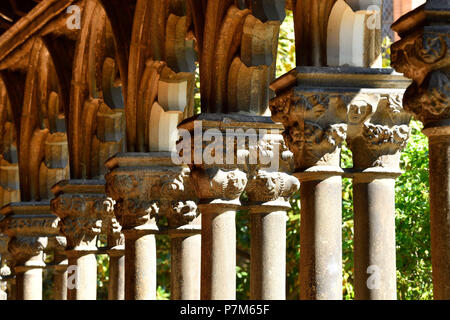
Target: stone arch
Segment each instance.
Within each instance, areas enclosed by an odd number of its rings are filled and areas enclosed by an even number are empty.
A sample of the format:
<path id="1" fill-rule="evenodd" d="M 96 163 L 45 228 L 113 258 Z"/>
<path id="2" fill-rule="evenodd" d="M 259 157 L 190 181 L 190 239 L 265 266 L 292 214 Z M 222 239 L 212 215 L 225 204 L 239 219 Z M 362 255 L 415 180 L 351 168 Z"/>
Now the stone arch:
<path id="1" fill-rule="evenodd" d="M 20 119 L 19 161 L 20 175 L 21 201 L 38 201 L 52 198 L 50 188 L 60 180 L 68 178 L 69 174 L 69 164 L 66 128 L 64 107 L 61 98 L 61 90 L 53 63 L 49 52 L 40 38 L 34 38 L 29 58 L 29 67 L 26 74 L 23 103 Z"/>
<path id="2" fill-rule="evenodd" d="M 7 89 L 2 79 L 0 79 L 0 207 L 9 203 L 20 201 L 20 185 L 18 161 L 17 142 L 17 129 L 15 123 L 10 101 L 8 95 Z"/>
<path id="3" fill-rule="evenodd" d="M 360 67 L 381 67 L 381 5 L 380 1 L 350 1 L 338 0 L 334 5 L 330 13 L 327 29 L 327 64 L 330 66 L 339 66 L 346 65 Z"/>
<path id="4" fill-rule="evenodd" d="M 71 165 L 71 177 L 77 179 L 100 178 L 105 172 L 104 163 L 108 158 L 117 153 L 125 150 L 125 127 L 124 102 L 122 88 L 122 78 L 116 58 L 117 54 L 116 46 L 112 27 L 102 6 L 96 0 L 88 0 L 83 10 L 82 27 L 76 45 L 73 68 L 69 110 L 71 115 L 68 124 L 68 128 L 71 139 L 70 147 Z"/>

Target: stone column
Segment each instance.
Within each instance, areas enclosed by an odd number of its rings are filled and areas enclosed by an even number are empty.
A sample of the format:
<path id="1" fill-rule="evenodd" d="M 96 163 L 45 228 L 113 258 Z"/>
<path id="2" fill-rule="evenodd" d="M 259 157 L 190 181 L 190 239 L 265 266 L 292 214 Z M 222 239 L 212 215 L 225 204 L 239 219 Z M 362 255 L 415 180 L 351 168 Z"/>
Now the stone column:
<path id="1" fill-rule="evenodd" d="M 161 215 L 167 215 L 168 223 L 168 233 L 171 239 L 171 300 L 200 300 L 201 246 L 201 218 L 198 212 L 194 187 L 190 175 L 190 171 L 188 167 L 183 167 L 179 175 L 172 182 L 167 184 L 168 188 L 163 194 L 163 202 L 161 210 Z"/>
<path id="2" fill-rule="evenodd" d="M 104 203 L 107 207 L 106 214 L 103 220 L 102 225 L 103 233 L 107 235 L 107 253 L 109 256 L 109 273 L 108 296 L 108 300 L 125 300 L 125 239 L 123 233 L 121 232 L 122 228 L 115 216 L 114 209 L 115 201 L 109 197 Z"/>
<path id="3" fill-rule="evenodd" d="M 54 300 L 67 300 L 67 278 L 68 274 L 67 270 L 68 266 L 68 260 L 66 255 L 64 251 L 66 249 L 67 243 L 66 238 L 62 236 L 58 236 L 49 238 L 49 249 L 53 249 L 54 258 L 53 269 L 54 295 Z"/>
<path id="4" fill-rule="evenodd" d="M 203 114 L 183 121 L 178 127 L 183 138 L 178 145 L 178 149 L 182 149 L 184 163 L 192 164 L 192 176 L 199 203 L 198 207 L 202 215 L 201 274 L 201 300 L 209 300 L 236 299 L 236 232 L 235 219 L 236 211 L 242 206 L 239 199 L 246 186 L 247 178 L 244 172 L 246 160 L 245 141 L 246 133 L 241 129 L 255 128 L 257 120 L 264 117 L 238 115 L 212 114 Z M 269 119 L 265 121 L 266 128 L 273 124 Z M 211 141 L 215 141 L 208 145 L 204 145 L 204 141 Z M 252 148 L 257 148 L 257 140 L 254 141 Z M 237 138 L 237 149 L 235 150 L 235 138 Z M 254 131 L 248 136 L 255 136 Z M 238 133 L 236 129 L 242 130 Z"/>
<path id="5" fill-rule="evenodd" d="M 171 240 L 171 300 L 200 300 L 200 291 L 201 251 L 201 221 L 199 217 L 187 224 L 184 224 L 178 227 L 173 227 L 168 230 Z M 180 203 L 174 210 L 179 214 L 182 207 L 189 206 L 189 210 L 196 208 L 190 202 Z M 186 212 L 188 215 L 190 212 Z"/>
<path id="6" fill-rule="evenodd" d="M 286 226 L 287 216 L 286 211 L 290 209 L 289 198 L 299 187 L 299 183 L 297 179 L 285 173 L 260 169 L 254 175 L 250 175 L 246 190 L 249 201 L 248 207 L 251 217 L 251 232 L 250 285 L 251 289 L 250 296 L 252 300 L 286 300 Z"/>
<path id="7" fill-rule="evenodd" d="M 125 239 L 125 300 L 156 300 L 156 235 L 160 232 L 157 223 L 157 218 L 160 213 L 161 201 L 167 191 L 168 186 L 180 172 L 180 168 L 171 162 L 170 152 L 153 152 L 151 153 L 131 153 L 119 154 L 109 160 L 106 165 L 110 171 L 106 176 L 106 190 L 108 195 L 116 201 L 115 212 L 117 219 L 122 226 Z"/>
<path id="8" fill-rule="evenodd" d="M 14 272 L 16 275 L 16 285 L 17 287 L 16 300 L 42 300 L 42 270 L 45 266 L 43 259 L 43 251 L 46 247 L 48 242 L 48 237 L 58 234 L 58 218 L 50 212 L 49 202 L 28 202 L 24 203 L 12 203 L 2 208 L 0 213 L 6 217 L 0 223 L 1 230 L 11 238 L 8 245 L 8 250 L 12 256 L 15 263 L 14 268 Z"/>
<path id="9" fill-rule="evenodd" d="M 356 67 L 299 67 L 274 82 L 271 86 L 278 96 L 271 101 L 272 120 L 284 123 L 286 144 L 294 154 L 296 171 L 295 175 L 301 183 L 300 278 L 300 299 L 342 299 L 342 245 L 341 240 L 342 208 L 342 176 L 344 172 L 340 167 L 340 145 L 347 137 L 348 110 L 354 101 L 359 101 L 361 95 L 372 93 L 380 93 L 399 88 L 405 88 L 408 83 L 407 79 L 391 74 L 393 70 Z"/>
<path id="10" fill-rule="evenodd" d="M 61 218 L 61 231 L 67 240 L 67 247 L 65 252 L 68 259 L 68 300 L 96 300 L 97 294 L 97 265 L 96 254 L 97 250 L 96 243 L 98 234 L 100 234 L 102 225 L 102 218 L 106 209 L 105 203 L 106 197 L 104 194 L 104 182 L 93 180 L 71 180 L 59 182 L 51 189 L 55 196 L 51 203 L 52 211 Z"/>
<path id="11" fill-rule="evenodd" d="M 399 166 L 401 150 L 406 146 L 410 130 L 408 126 L 411 116 L 403 111 L 401 104 L 404 90 L 400 90 L 385 94 L 363 94 L 354 99 L 349 107 L 348 136 L 347 141 L 353 153 L 353 159 L 355 172 L 353 176 L 354 190 L 354 244 L 355 298 L 359 300 L 395 300 L 397 296 L 396 291 L 396 257 L 395 234 L 395 178 L 401 174 Z"/>
<path id="12" fill-rule="evenodd" d="M 3 277 L 10 275 L 10 269 L 5 263 L 5 256 L 7 253 L 9 240 L 7 235 L 3 234 L 0 234 L 0 301 L 3 300 L 7 300 L 8 297 L 6 292 L 7 288 L 7 281 Z M 0 216 L 0 221 L 2 220 L 3 216 Z"/>
<path id="13" fill-rule="evenodd" d="M 399 19 L 392 27 L 399 35 L 401 39 L 392 45 L 391 58 L 393 67 L 413 80 L 413 84 L 406 91 L 403 102 L 404 108 L 424 123 L 424 132 L 429 138 L 430 207 L 431 251 L 434 295 L 435 299 L 450 299 L 450 234 L 450 223 L 448 218 L 450 210 L 449 170 L 450 166 L 449 154 L 450 138 L 450 52 L 449 48 L 450 20 L 450 10 L 446 1 L 436 0 L 428 0 L 424 6 Z"/>

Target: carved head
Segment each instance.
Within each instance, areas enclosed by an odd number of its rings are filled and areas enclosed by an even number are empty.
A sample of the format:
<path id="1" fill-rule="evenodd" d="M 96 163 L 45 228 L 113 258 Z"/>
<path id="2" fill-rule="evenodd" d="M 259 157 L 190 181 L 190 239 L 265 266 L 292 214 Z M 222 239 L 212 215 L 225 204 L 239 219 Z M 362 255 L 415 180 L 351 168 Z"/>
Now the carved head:
<path id="1" fill-rule="evenodd" d="M 376 110 L 379 98 L 375 95 L 363 94 L 359 94 L 352 100 L 349 106 L 348 117 L 348 123 L 351 125 L 355 125 L 363 123 L 368 119 L 370 115 L 374 113 Z"/>

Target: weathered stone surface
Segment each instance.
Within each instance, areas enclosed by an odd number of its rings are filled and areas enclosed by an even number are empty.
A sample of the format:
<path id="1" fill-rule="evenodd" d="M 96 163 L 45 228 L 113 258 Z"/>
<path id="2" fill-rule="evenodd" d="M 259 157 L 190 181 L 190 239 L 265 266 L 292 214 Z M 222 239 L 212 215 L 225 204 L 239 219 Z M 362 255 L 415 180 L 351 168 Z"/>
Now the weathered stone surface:
<path id="1" fill-rule="evenodd" d="M 450 62 L 449 44 L 450 40 L 450 26 L 449 21 L 450 11 L 445 1 L 435 0 L 429 0 L 425 5 L 400 18 L 392 27 L 400 35 L 401 39 L 392 45 L 392 65 L 397 71 L 402 72 L 414 81 L 407 90 L 404 97 L 404 108 L 425 124 L 424 133 L 429 137 L 430 179 L 431 252 L 432 262 L 434 299 L 450 299 L 450 277 L 447 271 L 450 266 L 450 226 L 448 222 L 450 192 L 448 188 L 449 174 L 448 148 L 450 136 L 449 122 L 450 114 L 449 70 Z"/>
<path id="2" fill-rule="evenodd" d="M 7 234 L 10 239 L 8 245 L 8 250 L 11 255 L 14 262 L 14 269 L 16 276 L 17 290 L 16 299 L 21 300 L 42 300 L 42 270 L 45 266 L 43 259 L 43 252 L 48 243 L 48 237 L 58 235 L 59 231 L 58 224 L 59 220 L 57 216 L 53 215 L 50 210 L 50 206 L 48 202 L 24 202 L 22 203 L 13 203 L 2 208 L 0 212 L 5 218 L 0 221 L 0 227 L 3 233 Z"/>

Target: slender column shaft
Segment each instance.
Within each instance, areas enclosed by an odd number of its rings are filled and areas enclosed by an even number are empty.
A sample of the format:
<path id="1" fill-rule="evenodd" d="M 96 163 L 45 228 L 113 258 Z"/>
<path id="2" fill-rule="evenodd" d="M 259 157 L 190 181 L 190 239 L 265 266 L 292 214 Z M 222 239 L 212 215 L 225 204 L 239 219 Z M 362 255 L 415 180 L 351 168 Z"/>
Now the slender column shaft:
<path id="1" fill-rule="evenodd" d="M 16 283 L 17 289 L 16 300 L 42 300 L 42 267 L 20 267 L 16 269 Z"/>
<path id="2" fill-rule="evenodd" d="M 335 300 L 342 299 L 342 233 L 341 229 L 342 217 L 341 199 L 342 195 L 342 181 L 341 176 L 331 176 L 318 180 L 303 179 L 302 174 L 295 174 L 301 182 L 300 192 L 301 198 L 300 256 L 300 298 L 306 300 Z"/>
<path id="3" fill-rule="evenodd" d="M 216 205 L 205 205 L 210 208 L 199 206 L 202 214 L 201 265 L 201 300 L 232 300 L 236 299 L 236 242 L 235 209 L 228 205 Z"/>
<path id="4" fill-rule="evenodd" d="M 68 264 L 67 258 L 65 254 L 55 253 L 55 261 L 56 265 L 54 271 L 54 300 L 67 300 L 67 262 Z"/>
<path id="5" fill-rule="evenodd" d="M 68 272 L 66 267 L 64 270 L 55 270 L 54 277 L 54 299 L 57 300 L 67 300 L 67 276 Z"/>
<path id="6" fill-rule="evenodd" d="M 194 234 L 196 235 L 184 236 L 172 236 L 171 243 L 171 300 L 200 300 L 200 276 L 201 254 L 201 234 Z"/>
<path id="7" fill-rule="evenodd" d="M 16 276 L 16 300 L 42 300 L 42 294 L 43 290 L 42 285 L 42 279 L 43 269 L 45 265 L 43 262 L 43 254 L 42 250 L 39 254 L 31 258 L 17 266 L 14 269 Z"/>
<path id="8" fill-rule="evenodd" d="M 284 300 L 286 297 L 286 211 L 276 211 L 267 213 L 251 213 L 251 247 L 250 272 L 251 300 Z"/>
<path id="9" fill-rule="evenodd" d="M 109 263 L 109 276 L 108 299 L 111 300 L 125 300 L 125 259 L 124 250 L 110 250 L 108 252 L 110 260 Z"/>
<path id="10" fill-rule="evenodd" d="M 354 229 L 355 295 L 356 299 L 363 300 L 396 300 L 396 258 L 395 235 L 395 178 L 383 177 L 383 173 L 379 173 L 377 178 L 373 173 L 367 173 L 373 178 L 364 178 L 364 173 L 355 176 L 354 183 Z"/>
<path id="11" fill-rule="evenodd" d="M 68 300 L 96 300 L 97 296 L 97 262 L 95 253 L 88 251 L 66 251 L 69 261 L 69 268 L 70 268 L 68 276 Z"/>
<path id="12" fill-rule="evenodd" d="M 156 241 L 155 234 L 142 233 L 132 230 L 124 230 L 125 238 L 125 300 L 155 300 L 156 298 L 157 279 L 156 268 Z"/>
<path id="13" fill-rule="evenodd" d="M 432 270 L 433 278 L 434 298 L 439 300 L 442 299 L 450 299 L 450 202 L 450 164 L 449 160 L 450 152 L 450 135 L 445 135 L 439 136 L 430 136 L 429 143 L 429 157 L 430 161 L 429 165 L 430 173 L 430 208 L 431 248 Z"/>

